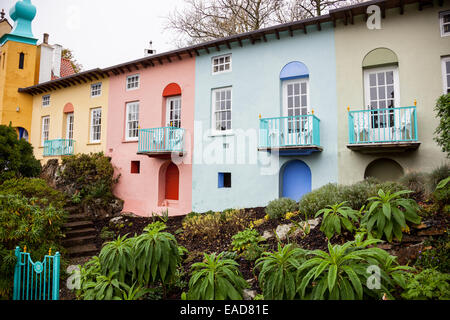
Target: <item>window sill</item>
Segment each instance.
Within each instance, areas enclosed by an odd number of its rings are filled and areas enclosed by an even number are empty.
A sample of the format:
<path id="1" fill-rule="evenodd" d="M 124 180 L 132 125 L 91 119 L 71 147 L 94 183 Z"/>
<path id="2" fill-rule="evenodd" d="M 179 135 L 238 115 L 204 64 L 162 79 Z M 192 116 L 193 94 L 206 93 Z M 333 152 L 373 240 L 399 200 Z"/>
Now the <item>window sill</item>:
<path id="1" fill-rule="evenodd" d="M 208 137 L 214 137 L 227 136 L 231 136 L 236 134 L 231 130 L 228 131 L 222 131 L 224 132 L 217 131 L 213 132 L 208 135 Z"/>
<path id="2" fill-rule="evenodd" d="M 91 145 L 101 145 L 101 141 L 97 142 L 90 142 L 85 145 L 89 145 L 87 146 Z"/>
<path id="3" fill-rule="evenodd" d="M 139 140 L 137 139 L 135 140 L 122 140 L 122 143 L 138 143 Z"/>

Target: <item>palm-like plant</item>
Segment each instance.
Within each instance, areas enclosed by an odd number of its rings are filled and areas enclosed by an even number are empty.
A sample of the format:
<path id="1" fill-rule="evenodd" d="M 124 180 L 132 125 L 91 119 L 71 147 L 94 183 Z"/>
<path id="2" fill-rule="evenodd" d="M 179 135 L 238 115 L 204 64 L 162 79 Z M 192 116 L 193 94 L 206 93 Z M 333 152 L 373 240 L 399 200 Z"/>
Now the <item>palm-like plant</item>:
<path id="1" fill-rule="evenodd" d="M 151 282 L 161 281 L 163 285 L 170 281 L 176 273 L 176 269 L 181 260 L 180 255 L 175 237 L 171 234 L 166 232 L 162 232 L 166 227 L 164 223 L 156 222 L 149 225 L 144 229 L 144 233 L 138 236 L 134 242 L 134 264 L 136 274 L 132 277 L 137 279 L 140 284 L 147 284 Z"/>
<path id="2" fill-rule="evenodd" d="M 318 211 L 315 216 L 323 215 L 323 219 L 321 225 L 320 230 L 325 233 L 325 234 L 329 240 L 336 234 L 341 234 L 341 230 L 344 228 L 349 231 L 353 231 L 354 227 L 353 222 L 358 221 L 359 216 L 359 212 L 345 205 L 347 201 L 337 204 L 329 205 L 325 208 Z"/>
<path id="3" fill-rule="evenodd" d="M 278 245 L 278 251 L 272 253 L 268 252 L 264 252 L 262 257 L 256 261 L 255 269 L 260 269 L 259 281 L 265 299 L 274 300 L 293 300 L 296 294 L 296 273 L 304 259 L 305 251 L 299 248 L 295 248 L 291 243 L 283 247 L 282 248 L 280 242 Z"/>
<path id="4" fill-rule="evenodd" d="M 373 233 L 376 238 L 381 239 L 385 235 L 387 240 L 391 242 L 394 235 L 400 242 L 402 238 L 402 229 L 407 228 L 406 220 L 418 225 L 421 220 L 417 213 L 419 210 L 417 203 L 412 199 L 403 198 L 402 195 L 403 195 L 413 192 L 408 190 L 404 190 L 394 193 L 388 191 L 385 193 L 381 188 L 376 196 L 369 198 L 368 211 L 362 218 L 361 223 L 365 225 L 369 233 Z"/>
<path id="5" fill-rule="evenodd" d="M 117 272 L 118 276 L 118 280 L 121 282 L 125 282 L 125 277 L 128 271 L 134 271 L 133 260 L 134 255 L 133 250 L 133 238 L 127 238 L 127 234 L 123 236 L 119 236 L 116 240 L 108 242 L 105 245 L 102 249 L 99 255 L 100 263 L 102 268 L 103 274 L 107 274 L 110 272 Z"/>
<path id="6" fill-rule="evenodd" d="M 143 287 L 135 282 L 131 287 L 126 284 L 123 284 L 122 297 L 119 299 L 124 300 L 139 300 L 145 295 L 151 291 L 150 289 Z"/>
<path id="7" fill-rule="evenodd" d="M 120 296 L 123 291 L 122 288 L 123 284 L 117 278 L 117 272 L 111 272 L 107 275 L 97 275 L 95 281 L 91 281 L 86 284 L 84 293 L 82 296 L 84 300 L 116 300 L 120 299 Z"/>
<path id="8" fill-rule="evenodd" d="M 216 256 L 216 252 L 209 255 L 205 253 L 203 262 L 193 264 L 192 267 L 193 272 L 189 282 L 189 290 L 187 296 L 188 299 L 197 300 L 242 300 L 242 292 L 248 285 L 238 268 L 239 264 L 235 261 L 231 259 L 223 259 L 223 252 Z"/>
<path id="9" fill-rule="evenodd" d="M 361 241 L 361 239 L 356 240 L 347 242 L 343 245 L 334 245 L 328 244 L 328 253 L 321 250 L 309 251 L 312 257 L 304 262 L 300 267 L 298 272 L 298 276 L 300 283 L 298 287 L 298 293 L 302 299 L 308 299 L 321 300 L 325 299 L 336 300 L 340 299 L 345 300 L 363 299 L 365 291 L 369 296 L 377 293 L 369 290 L 364 286 L 368 277 L 367 268 L 371 265 L 382 265 L 388 255 L 387 251 L 377 248 L 368 248 L 366 247 L 382 241 L 375 239 Z"/>

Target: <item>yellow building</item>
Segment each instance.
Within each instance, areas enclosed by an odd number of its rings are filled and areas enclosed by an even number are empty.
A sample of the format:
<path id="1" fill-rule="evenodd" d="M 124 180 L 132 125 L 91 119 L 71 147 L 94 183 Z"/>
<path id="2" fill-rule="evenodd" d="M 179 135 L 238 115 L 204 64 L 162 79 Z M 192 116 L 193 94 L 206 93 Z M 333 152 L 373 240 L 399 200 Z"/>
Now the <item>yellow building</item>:
<path id="1" fill-rule="evenodd" d="M 35 84 L 39 67 L 37 53 L 37 39 L 34 38 L 31 29 L 31 24 L 36 14 L 36 8 L 31 4 L 30 0 L 23 0 L 17 2 L 10 11 L 10 16 L 14 22 L 14 27 L 10 30 L 10 26 L 4 17 L 4 12 L 2 12 L 2 24 L 0 32 L 0 124 L 7 125 L 11 125 L 19 129 L 20 137 L 27 138 L 31 128 L 32 98 L 26 94 L 19 93 L 18 88 L 27 87 Z"/>
<path id="2" fill-rule="evenodd" d="M 108 76 L 98 68 L 66 77 L 50 81 L 20 90 L 23 94 L 27 94 L 32 100 L 32 108 L 33 112 L 31 128 L 32 134 L 30 142 L 34 147 L 35 157 L 45 162 L 49 159 L 56 158 L 67 155 L 105 151 L 106 145 L 106 128 L 109 82 Z"/>

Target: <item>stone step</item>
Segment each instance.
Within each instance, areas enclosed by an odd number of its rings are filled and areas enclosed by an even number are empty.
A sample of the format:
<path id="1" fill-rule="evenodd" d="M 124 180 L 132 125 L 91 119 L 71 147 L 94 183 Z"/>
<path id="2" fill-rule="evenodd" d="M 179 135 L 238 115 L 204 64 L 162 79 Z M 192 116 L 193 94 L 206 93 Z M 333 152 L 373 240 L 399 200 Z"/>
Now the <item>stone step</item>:
<path id="1" fill-rule="evenodd" d="M 66 236 L 66 239 L 69 239 L 76 238 L 84 236 L 93 235 L 95 236 L 97 234 L 97 230 L 96 229 L 91 227 L 92 228 L 84 228 L 76 229 L 68 231 L 65 232 Z"/>
<path id="2" fill-rule="evenodd" d="M 80 213 L 76 214 L 71 214 L 67 217 L 67 221 L 69 222 L 80 221 L 86 221 L 90 218 L 85 214 L 83 213 Z"/>
<path id="3" fill-rule="evenodd" d="M 77 206 L 66 206 L 68 207 L 64 207 L 64 211 L 65 210 L 70 214 L 78 213 L 83 210 L 81 209 L 83 208 L 81 208 Z"/>
<path id="4" fill-rule="evenodd" d="M 95 243 L 96 235 L 85 235 L 83 236 L 67 238 L 66 239 L 62 241 L 63 246 L 67 248 L 80 245 L 87 244 Z"/>
<path id="5" fill-rule="evenodd" d="M 74 246 L 67 249 L 69 257 L 77 257 L 90 256 L 94 255 L 98 253 L 98 250 L 95 244 L 83 244 L 85 245 Z"/>
<path id="6" fill-rule="evenodd" d="M 63 226 L 64 228 L 72 230 L 78 229 L 82 229 L 93 226 L 93 222 L 88 220 L 83 220 L 85 221 L 76 221 L 65 223 Z"/>

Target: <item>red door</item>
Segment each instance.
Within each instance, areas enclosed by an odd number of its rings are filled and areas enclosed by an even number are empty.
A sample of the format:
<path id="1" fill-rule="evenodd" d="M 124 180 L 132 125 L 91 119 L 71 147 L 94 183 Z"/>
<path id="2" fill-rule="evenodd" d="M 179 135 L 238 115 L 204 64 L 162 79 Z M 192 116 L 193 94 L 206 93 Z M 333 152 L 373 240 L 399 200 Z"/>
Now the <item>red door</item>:
<path id="1" fill-rule="evenodd" d="M 177 167 L 174 163 L 170 163 L 166 171 L 165 192 L 165 199 L 170 200 L 178 200 L 179 198 L 179 171 Z"/>

